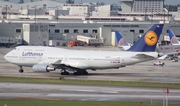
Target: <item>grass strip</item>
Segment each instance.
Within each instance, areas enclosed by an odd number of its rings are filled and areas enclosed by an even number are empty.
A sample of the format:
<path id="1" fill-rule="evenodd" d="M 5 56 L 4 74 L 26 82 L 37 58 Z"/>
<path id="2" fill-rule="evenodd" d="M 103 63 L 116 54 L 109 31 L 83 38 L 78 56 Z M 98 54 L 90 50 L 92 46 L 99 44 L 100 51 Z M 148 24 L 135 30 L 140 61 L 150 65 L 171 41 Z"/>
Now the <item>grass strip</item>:
<path id="1" fill-rule="evenodd" d="M 127 102 L 111 101 L 63 101 L 65 100 L 61 101 L 46 101 L 48 100 L 44 101 L 43 100 L 41 101 L 35 101 L 31 100 L 27 101 L 13 100 L 1 100 L 0 102 L 0 106 L 5 106 L 3 105 L 7 104 L 7 106 L 140 106 L 140 102 Z M 158 103 L 142 103 L 142 106 L 162 106 L 162 104 Z M 167 106 L 179 106 L 179 104 L 170 104 Z"/>
<path id="2" fill-rule="evenodd" d="M 62 77 L 62 80 L 58 79 L 48 78 L 30 78 L 18 77 L 20 78 L 14 77 L 0 77 L 0 82 L 11 82 L 28 83 L 36 83 L 53 84 L 69 84 L 86 85 L 90 85 L 107 86 L 119 86 L 140 87 L 145 87 L 162 88 L 167 88 L 165 87 L 172 88 L 180 88 L 180 83 L 166 83 L 150 82 L 141 82 L 125 81 L 107 81 L 91 80 L 79 80 L 63 79 Z"/>

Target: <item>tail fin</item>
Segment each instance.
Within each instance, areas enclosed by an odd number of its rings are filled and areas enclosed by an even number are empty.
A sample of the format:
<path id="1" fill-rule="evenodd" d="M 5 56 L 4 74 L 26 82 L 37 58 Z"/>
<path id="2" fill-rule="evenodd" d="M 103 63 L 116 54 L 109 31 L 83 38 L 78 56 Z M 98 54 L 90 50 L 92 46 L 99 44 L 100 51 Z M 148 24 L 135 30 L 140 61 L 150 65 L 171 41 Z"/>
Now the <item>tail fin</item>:
<path id="1" fill-rule="evenodd" d="M 168 31 L 170 39 L 170 43 L 173 45 L 180 45 L 180 43 L 177 39 L 175 35 L 171 29 L 168 29 Z"/>
<path id="2" fill-rule="evenodd" d="M 129 43 L 126 41 L 124 39 L 120 33 L 118 32 L 120 31 L 115 31 L 116 37 L 118 43 L 118 47 L 123 46 L 129 46 Z"/>
<path id="3" fill-rule="evenodd" d="M 156 45 L 162 32 L 162 31 L 164 24 L 154 24 L 139 40 L 132 46 L 131 47 L 128 51 L 141 52 L 151 52 L 155 51 L 156 47 Z"/>

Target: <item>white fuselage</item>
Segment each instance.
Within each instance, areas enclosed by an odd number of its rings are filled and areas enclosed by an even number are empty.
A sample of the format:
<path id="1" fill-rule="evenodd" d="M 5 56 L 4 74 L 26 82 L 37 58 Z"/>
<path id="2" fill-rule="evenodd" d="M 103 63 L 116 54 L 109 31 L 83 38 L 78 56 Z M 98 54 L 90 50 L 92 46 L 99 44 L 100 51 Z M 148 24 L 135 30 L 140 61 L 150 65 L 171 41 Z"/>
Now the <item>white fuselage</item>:
<path id="1" fill-rule="evenodd" d="M 123 52 L 117 51 L 102 51 L 82 50 L 73 50 L 58 48 L 53 47 L 49 47 L 35 46 L 37 47 L 31 46 L 23 46 L 21 47 L 17 47 L 13 50 L 7 54 L 5 55 L 5 59 L 10 62 L 17 65 L 31 67 L 36 64 L 51 64 L 55 63 L 59 61 L 59 64 L 65 64 L 65 65 L 82 69 L 103 69 L 118 68 L 124 66 L 133 64 L 150 60 L 157 58 L 157 52 L 137 52 L 121 51 Z M 134 57 L 138 54 L 145 54 L 151 56 L 153 57 Z"/>

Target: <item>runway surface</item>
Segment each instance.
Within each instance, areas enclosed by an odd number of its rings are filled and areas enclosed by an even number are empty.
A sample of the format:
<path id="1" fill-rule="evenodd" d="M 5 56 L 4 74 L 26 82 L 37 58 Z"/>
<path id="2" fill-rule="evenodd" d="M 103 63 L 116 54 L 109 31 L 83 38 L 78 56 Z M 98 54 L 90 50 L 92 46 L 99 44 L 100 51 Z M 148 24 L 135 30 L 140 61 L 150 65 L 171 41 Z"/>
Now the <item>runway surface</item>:
<path id="1" fill-rule="evenodd" d="M 53 84 L 35 84 L 15 83 L 0 83 L 0 100 L 51 100 L 67 100 L 92 101 L 128 101 L 141 102 L 139 101 L 146 102 L 150 102 L 152 99 L 152 102 L 157 102 L 162 103 L 165 98 L 165 93 L 163 93 L 163 89 L 157 88 L 158 89 L 152 88 L 142 88 L 126 87 L 98 86 L 92 86 L 72 85 L 65 85 L 57 84 L 59 85 Z M 168 96 L 168 102 L 170 103 L 174 103 L 179 104 L 180 102 L 180 90 L 178 89 L 170 89 L 170 92 Z"/>
<path id="2" fill-rule="evenodd" d="M 165 62 L 165 66 L 155 66 L 152 64 L 156 61 L 160 61 L 158 60 L 152 60 L 154 61 L 150 61 L 137 64 L 130 66 L 124 67 L 119 69 L 101 70 L 94 71 L 88 70 L 89 74 L 90 75 L 78 76 L 74 76 L 72 72 L 69 72 L 72 74 L 68 76 L 63 76 L 67 79 L 73 79 L 92 80 L 105 80 L 124 81 L 135 81 L 154 82 L 162 82 L 179 83 L 180 81 L 180 73 L 179 68 L 180 70 L 180 66 L 179 62 L 172 62 L 169 60 L 163 60 L 161 61 Z M 45 73 L 34 73 L 32 70 L 32 68 L 23 67 L 25 72 L 23 73 L 18 73 L 19 67 L 17 66 L 7 62 L 4 58 L 4 55 L 8 52 L 14 48 L 0 48 L 0 76 L 4 76 L 23 77 L 44 78 L 55 78 L 59 79 L 60 75 L 60 70 L 57 70 L 53 72 Z M 74 47 L 72 48 L 67 48 L 70 49 L 90 49 L 99 50 L 97 49 L 106 50 L 118 50 L 118 48 L 114 47 L 106 47 L 100 48 L 88 47 L 84 48 L 80 47 Z"/>

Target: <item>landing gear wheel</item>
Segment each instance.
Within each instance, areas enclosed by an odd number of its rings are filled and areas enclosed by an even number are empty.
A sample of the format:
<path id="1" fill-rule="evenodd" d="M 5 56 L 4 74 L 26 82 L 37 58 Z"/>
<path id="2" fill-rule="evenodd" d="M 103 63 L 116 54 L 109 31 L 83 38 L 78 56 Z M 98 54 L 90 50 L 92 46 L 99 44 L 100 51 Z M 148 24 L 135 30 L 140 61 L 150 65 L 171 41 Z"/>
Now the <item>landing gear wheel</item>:
<path id="1" fill-rule="evenodd" d="M 68 72 L 64 69 L 61 70 L 61 75 L 69 75 L 69 72 Z"/>
<path id="2" fill-rule="evenodd" d="M 83 71 L 83 75 L 88 75 L 88 73 L 85 69 L 85 71 Z"/>
<path id="3" fill-rule="evenodd" d="M 62 72 L 61 75 L 69 75 L 69 72 Z"/>
<path id="4" fill-rule="evenodd" d="M 76 70 L 76 72 L 74 72 L 74 75 L 88 75 L 88 72 L 85 70 Z"/>
<path id="5" fill-rule="evenodd" d="M 79 73 L 78 72 L 74 72 L 74 75 L 79 75 Z"/>
<path id="6" fill-rule="evenodd" d="M 19 73 L 23 73 L 24 71 L 22 67 L 23 66 L 19 66 L 20 70 L 19 68 Z"/>
<path id="7" fill-rule="evenodd" d="M 69 72 L 61 72 L 61 75 L 69 75 Z"/>
<path id="8" fill-rule="evenodd" d="M 23 73 L 25 71 L 23 69 L 19 69 L 19 73 Z"/>

